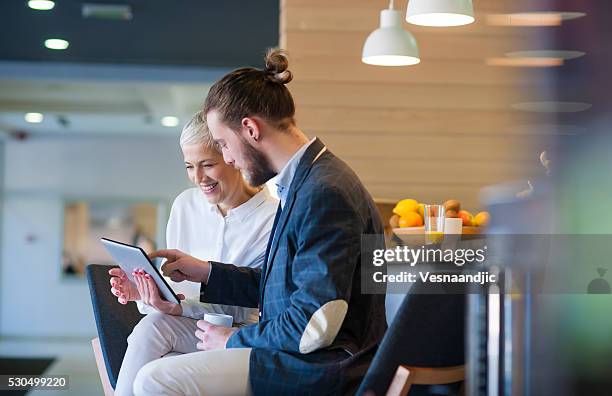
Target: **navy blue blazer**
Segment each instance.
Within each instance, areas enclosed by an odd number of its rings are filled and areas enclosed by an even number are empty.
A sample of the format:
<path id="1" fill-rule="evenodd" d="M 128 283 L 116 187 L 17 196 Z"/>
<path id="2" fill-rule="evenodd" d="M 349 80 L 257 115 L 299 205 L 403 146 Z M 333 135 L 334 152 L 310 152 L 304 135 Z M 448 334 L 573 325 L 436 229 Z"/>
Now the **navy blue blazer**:
<path id="1" fill-rule="evenodd" d="M 254 395 L 287 394 L 342 394 L 356 389 L 386 329 L 384 295 L 361 294 L 361 234 L 383 234 L 383 225 L 373 200 L 353 171 L 332 153 L 317 139 L 307 149 L 300 161 L 282 211 L 279 206 L 267 252 L 267 259 L 260 270 L 213 262 L 208 284 L 201 287 L 201 301 L 205 302 L 260 308 L 260 322 L 239 329 L 228 341 L 227 348 L 253 348 L 250 360 L 250 381 Z"/>

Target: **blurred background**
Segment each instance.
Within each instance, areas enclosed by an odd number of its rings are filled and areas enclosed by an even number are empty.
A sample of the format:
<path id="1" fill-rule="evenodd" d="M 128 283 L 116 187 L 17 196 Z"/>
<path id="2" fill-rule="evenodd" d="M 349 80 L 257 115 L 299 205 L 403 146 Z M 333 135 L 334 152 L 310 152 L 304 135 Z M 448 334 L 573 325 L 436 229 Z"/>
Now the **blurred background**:
<path id="1" fill-rule="evenodd" d="M 379 15 L 390 3 L 384 0 L 262 0 L 256 1 L 164 0 L 56 0 L 51 8 L 23 0 L 0 2 L 0 184 L 0 359 L 14 371 L 18 364 L 71 375 L 71 390 L 61 395 L 102 394 L 89 342 L 96 334 L 83 267 L 88 263 L 109 261 L 94 242 L 102 235 L 136 243 L 149 250 L 164 246 L 165 225 L 173 198 L 188 186 L 178 143 L 181 126 L 200 108 L 210 85 L 234 67 L 260 66 L 267 48 L 279 46 L 288 50 L 294 79 L 288 86 L 296 99 L 298 124 L 308 135 L 319 137 L 355 170 L 378 203 L 386 222 L 394 203 L 406 197 L 434 204 L 457 198 L 468 211 L 487 210 L 501 193 L 511 198 L 542 192 L 550 215 L 529 216 L 524 225 L 547 225 L 543 232 L 571 234 L 611 234 L 612 163 L 610 51 L 612 3 L 598 0 L 473 0 L 475 23 L 466 26 L 439 28 L 402 24 L 417 40 L 421 62 L 416 66 L 390 67 L 367 65 L 360 60 L 367 35 L 379 27 Z M 548 297 L 534 314 L 543 321 L 527 324 L 534 333 L 524 333 L 535 342 L 526 346 L 550 358 L 521 364 L 521 371 L 542 368 L 535 377 L 509 389 L 502 379 L 497 388 L 471 388 L 478 394 L 547 394 L 609 394 L 612 378 L 612 301 L 610 295 L 571 295 Z M 405 13 L 407 0 L 394 1 L 394 8 Z M 591 278 L 598 276 L 595 268 L 585 268 Z M 32 358 L 19 364 L 14 358 Z"/>
<path id="2" fill-rule="evenodd" d="M 165 246 L 165 226 L 172 200 L 188 185 L 178 141 L 181 128 L 201 106 L 211 84 L 232 69 L 244 66 L 261 66 L 265 49 L 279 45 L 279 3 L 275 1 L 234 1 L 224 2 L 191 0 L 170 3 L 162 0 L 97 1 L 58 0 L 50 10 L 31 9 L 28 1 L 14 0 L 0 2 L 3 21 L 0 31 L 0 192 L 1 197 L 0 292 L 0 357 L 54 358 L 50 372 L 71 374 L 71 393 L 77 396 L 102 392 L 89 340 L 96 334 L 84 271 L 84 264 L 111 261 L 97 242 L 102 235 L 143 246 L 146 250 Z M 2 363 L 14 374 L 22 365 L 27 372 L 45 361 L 12 361 Z M 66 49 L 50 49 L 44 42 L 49 39 L 63 39 L 69 43 Z"/>

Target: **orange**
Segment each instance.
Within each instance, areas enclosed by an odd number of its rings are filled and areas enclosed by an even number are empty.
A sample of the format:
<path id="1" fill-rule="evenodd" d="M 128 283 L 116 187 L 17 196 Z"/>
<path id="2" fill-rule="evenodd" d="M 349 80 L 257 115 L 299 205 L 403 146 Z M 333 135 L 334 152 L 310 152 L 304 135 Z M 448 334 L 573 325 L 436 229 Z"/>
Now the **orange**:
<path id="1" fill-rule="evenodd" d="M 465 210 L 462 210 L 458 212 L 459 217 L 463 220 L 462 221 L 463 226 L 473 226 L 473 215 L 469 212 Z"/>
<path id="2" fill-rule="evenodd" d="M 484 211 L 480 212 L 474 216 L 473 222 L 475 226 L 484 227 L 488 225 L 490 220 L 490 216 L 488 212 Z"/>
<path id="3" fill-rule="evenodd" d="M 425 204 L 419 202 L 417 212 L 423 219 L 424 217 L 424 208 Z"/>
<path id="4" fill-rule="evenodd" d="M 416 200 L 412 199 L 406 199 L 399 201 L 396 205 L 393 210 L 393 213 L 398 214 L 396 215 L 402 216 L 407 215 L 405 214 L 413 212 L 411 213 L 417 212 L 418 208 L 418 203 Z"/>
<path id="5" fill-rule="evenodd" d="M 423 220 L 421 216 L 417 213 L 415 212 L 407 212 L 406 214 L 400 217 L 399 221 L 399 225 L 401 228 L 410 227 L 415 227 L 422 226 L 423 224 Z"/>

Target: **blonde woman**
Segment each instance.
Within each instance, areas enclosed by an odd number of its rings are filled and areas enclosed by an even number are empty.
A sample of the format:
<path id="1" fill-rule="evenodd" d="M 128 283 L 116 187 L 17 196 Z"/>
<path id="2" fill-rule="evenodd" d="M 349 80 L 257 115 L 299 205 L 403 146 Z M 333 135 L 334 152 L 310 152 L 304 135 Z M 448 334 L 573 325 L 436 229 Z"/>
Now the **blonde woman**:
<path id="1" fill-rule="evenodd" d="M 205 115 L 199 111 L 183 129 L 180 139 L 180 144 L 188 177 L 195 187 L 182 192 L 174 201 L 167 227 L 167 248 L 179 250 L 201 259 L 229 262 L 239 262 L 248 267 L 256 268 L 262 265 L 278 202 L 268 192 L 266 188 L 253 187 L 246 182 L 239 171 L 225 162 L 206 125 Z M 147 363 L 171 353 L 188 353 L 197 351 L 196 322 L 209 312 L 224 313 L 234 316 L 234 322 L 247 324 L 257 322 L 258 309 L 200 303 L 200 283 L 193 282 L 169 283 L 182 300 L 180 304 L 174 304 L 162 299 L 154 282 L 144 273 L 135 274 L 136 284 L 129 281 L 121 269 L 111 269 L 111 290 L 121 304 L 126 304 L 130 301 L 136 301 L 141 312 L 147 314 L 134 329 L 128 340 L 128 346 L 119 375 L 115 392 L 117 396 L 133 394 L 132 387 L 138 371 Z"/>

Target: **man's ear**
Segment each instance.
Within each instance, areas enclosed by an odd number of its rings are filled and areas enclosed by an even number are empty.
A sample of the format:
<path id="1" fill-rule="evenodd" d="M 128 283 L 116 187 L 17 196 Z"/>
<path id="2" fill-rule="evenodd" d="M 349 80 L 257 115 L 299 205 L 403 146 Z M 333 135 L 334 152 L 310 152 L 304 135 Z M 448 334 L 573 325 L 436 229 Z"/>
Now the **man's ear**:
<path id="1" fill-rule="evenodd" d="M 261 139 L 261 130 L 258 121 L 254 118 L 246 117 L 242 119 L 241 127 L 242 125 L 242 131 L 245 137 L 248 141 L 252 143 L 257 142 Z"/>

